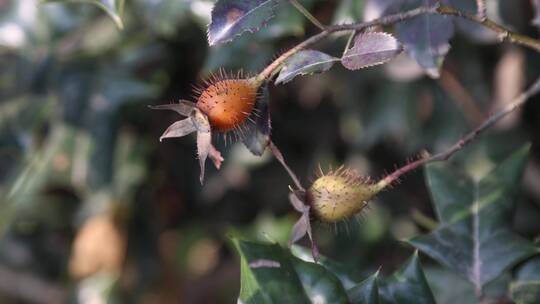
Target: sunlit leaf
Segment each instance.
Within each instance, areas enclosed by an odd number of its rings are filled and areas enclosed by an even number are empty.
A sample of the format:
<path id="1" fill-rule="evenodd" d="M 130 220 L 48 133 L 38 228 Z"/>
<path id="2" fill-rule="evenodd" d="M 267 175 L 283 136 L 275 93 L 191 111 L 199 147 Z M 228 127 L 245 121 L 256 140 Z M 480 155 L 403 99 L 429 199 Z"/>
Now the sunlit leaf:
<path id="1" fill-rule="evenodd" d="M 536 257 L 521 265 L 517 271 L 516 280 L 510 284 L 510 291 L 512 299 L 518 304 L 527 304 L 540 303 L 540 257 Z"/>
<path id="2" fill-rule="evenodd" d="M 338 277 L 321 265 L 301 260 L 293 256 L 278 245 L 258 243 L 232 239 L 241 260 L 241 284 L 239 300 L 243 303 L 348 303 L 347 295 Z"/>
<path id="3" fill-rule="evenodd" d="M 439 78 L 439 70 L 443 63 L 444 59 L 450 48 L 449 41 L 454 33 L 454 26 L 452 17 L 433 14 L 426 14 L 401 22 L 396 25 L 397 37 L 404 45 L 405 50 L 411 57 L 415 59 L 430 77 Z M 404 9 L 414 8 L 414 7 L 435 5 L 438 1 L 434 0 L 408 0 Z"/>
<path id="4" fill-rule="evenodd" d="M 305 75 L 324 72 L 331 68 L 336 61 L 339 61 L 339 59 L 318 51 L 312 50 L 305 50 L 297 53 L 287 60 L 282 68 L 278 77 L 275 82 L 276 84 L 287 83 L 299 75 Z"/>
<path id="5" fill-rule="evenodd" d="M 246 31 L 254 32 L 259 30 L 262 25 L 274 16 L 274 8 L 279 0 L 219 0 L 215 5 L 212 11 L 212 19 L 208 29 L 208 40 L 210 45 L 231 41 L 234 37 L 241 34 Z"/>
<path id="6" fill-rule="evenodd" d="M 378 32 L 369 32 L 357 36 L 353 47 L 346 51 L 341 60 L 342 64 L 348 69 L 355 70 L 377 65 L 387 62 L 399 54 L 402 49 L 400 43 L 390 34 Z"/>
<path id="7" fill-rule="evenodd" d="M 428 183 L 440 224 L 439 228 L 431 233 L 413 238 L 409 242 L 414 246 L 427 254 L 442 264 L 452 269 L 472 282 L 476 290 L 480 291 L 485 284 L 498 277 L 503 271 L 526 257 L 538 252 L 538 248 L 528 241 L 512 233 L 509 229 L 511 222 L 516 190 L 526 162 L 528 153 L 528 146 L 515 153 L 486 176 L 477 181 L 446 165 L 439 164 L 428 166 L 426 171 Z"/>
<path id="8" fill-rule="evenodd" d="M 122 19 L 124 7 L 125 0 L 41 0 L 45 3 L 58 2 L 82 2 L 94 4 L 106 12 L 111 18 L 119 29 L 123 29 L 124 25 Z"/>

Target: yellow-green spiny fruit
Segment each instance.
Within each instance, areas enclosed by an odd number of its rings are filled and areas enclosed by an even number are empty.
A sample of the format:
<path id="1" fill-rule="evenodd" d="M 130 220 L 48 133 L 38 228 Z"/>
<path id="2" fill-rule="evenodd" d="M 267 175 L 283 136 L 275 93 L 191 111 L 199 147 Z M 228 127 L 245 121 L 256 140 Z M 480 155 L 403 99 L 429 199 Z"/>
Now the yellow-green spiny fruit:
<path id="1" fill-rule="evenodd" d="M 324 222 L 332 223 L 348 219 L 362 211 L 362 210 L 374 196 L 389 184 L 383 181 L 376 183 L 371 182 L 369 178 L 364 178 L 360 176 L 355 172 L 342 167 L 337 170 L 329 172 L 318 177 L 307 191 L 307 199 L 316 218 Z"/>

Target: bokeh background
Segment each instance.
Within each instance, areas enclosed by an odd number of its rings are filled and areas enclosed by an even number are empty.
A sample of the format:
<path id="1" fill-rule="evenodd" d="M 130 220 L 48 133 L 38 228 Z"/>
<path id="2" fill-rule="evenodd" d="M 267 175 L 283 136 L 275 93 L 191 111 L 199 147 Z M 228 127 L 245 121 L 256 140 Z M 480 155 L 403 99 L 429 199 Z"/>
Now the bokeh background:
<path id="1" fill-rule="evenodd" d="M 226 236 L 235 234 L 249 239 L 285 241 L 297 216 L 287 201 L 289 177 L 272 156 L 253 157 L 241 143 L 217 143 L 226 160 L 220 172 L 210 166 L 205 185 L 200 185 L 194 137 L 157 141 L 167 126 L 178 118 L 174 113 L 151 111 L 147 105 L 173 102 L 181 98 L 192 99 L 192 87 L 218 68 L 258 72 L 274 57 L 318 30 L 289 5 L 280 5 L 277 15 L 259 33 L 243 35 L 231 43 L 209 49 L 205 33 L 214 1 L 192 0 L 133 0 L 126 3 L 121 31 L 102 10 L 92 4 L 66 3 L 40 4 L 39 0 L 0 0 L 0 303 L 235 303 L 239 288 L 239 264 Z M 469 24 L 461 24 L 438 80 L 431 79 L 405 54 L 384 66 L 353 72 L 337 66 L 325 74 L 301 77 L 288 84 L 270 88 L 273 139 L 284 154 L 288 163 L 307 185 L 320 163 L 323 168 L 344 164 L 376 179 L 425 149 L 435 152 L 443 150 L 530 84 L 540 71 L 540 55 L 531 51 L 498 42 L 496 37 Z M 436 223 L 421 169 L 405 177 L 401 183 L 378 197 L 358 220 L 334 226 L 316 225 L 315 232 L 323 253 L 362 274 L 381 268 L 383 273 L 391 273 L 413 250 L 398 240 L 432 229 Z M 477 177 L 524 143 L 532 143 L 531 157 L 523 182 L 514 221 L 516 231 L 531 240 L 540 238 L 540 97 L 536 96 L 522 109 L 493 128 L 481 140 L 451 159 Z M 303 0 L 303 4 L 325 24 L 361 20 L 371 13 L 362 0 Z M 489 16 L 521 32 L 538 38 L 538 29 L 529 24 L 534 12 L 529 1 L 500 1 L 493 1 Z M 426 273 L 441 303 L 456 301 L 454 296 L 472 293 L 468 284 L 426 259 Z M 317 45 L 317 49 L 339 56 L 348 37 L 336 35 Z"/>

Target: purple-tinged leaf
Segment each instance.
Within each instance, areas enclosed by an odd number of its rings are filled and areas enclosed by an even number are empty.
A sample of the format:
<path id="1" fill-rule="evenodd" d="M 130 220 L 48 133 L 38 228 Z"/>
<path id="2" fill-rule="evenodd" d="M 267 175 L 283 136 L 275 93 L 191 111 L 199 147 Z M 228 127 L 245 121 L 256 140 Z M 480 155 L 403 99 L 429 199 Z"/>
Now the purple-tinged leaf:
<path id="1" fill-rule="evenodd" d="M 365 22 L 370 21 L 390 14 L 397 13 L 405 0 L 367 0 L 364 7 L 363 18 Z"/>
<path id="2" fill-rule="evenodd" d="M 355 39 L 355 42 L 353 47 L 346 51 L 341 60 L 342 64 L 348 69 L 355 70 L 385 63 L 397 56 L 402 50 L 400 43 L 390 34 L 379 32 L 369 32 L 358 35 Z"/>
<path id="3" fill-rule="evenodd" d="M 278 77 L 275 82 L 276 84 L 287 83 L 299 75 L 304 75 L 325 72 L 333 66 L 334 62 L 339 61 L 339 59 L 318 51 L 312 50 L 305 50 L 297 53 L 287 60 L 282 68 Z"/>
<path id="4" fill-rule="evenodd" d="M 276 5 L 280 0 L 218 0 L 212 11 L 211 18 L 211 22 L 208 29 L 208 40 L 210 45 L 231 41 L 234 37 L 241 34 L 246 31 L 255 32 L 259 30 L 262 25 L 274 16 L 274 9 Z"/>
<path id="5" fill-rule="evenodd" d="M 156 110 L 171 110 L 176 112 L 181 115 L 186 116 L 190 116 L 195 106 L 193 102 L 185 100 L 181 100 L 179 101 L 181 102 L 177 103 L 158 105 L 150 105 L 149 108 Z"/>
<path id="6" fill-rule="evenodd" d="M 270 117 L 268 99 L 269 101 L 268 90 L 266 87 L 260 89 L 263 90 L 262 95 L 256 102 L 255 108 L 246 123 L 246 127 L 243 131 L 243 142 L 250 152 L 260 157 L 264 152 L 270 141 L 271 125 L 271 119 Z"/>
<path id="7" fill-rule="evenodd" d="M 540 0 L 531 0 L 533 8 L 534 8 L 535 16 L 533 20 L 532 19 L 531 24 L 539 28 L 540 30 Z"/>
<path id="8" fill-rule="evenodd" d="M 433 78 L 438 78 L 440 74 L 439 70 L 443 63 L 444 59 L 450 48 L 449 41 L 454 33 L 453 17 L 430 14 L 424 14 L 397 24 L 396 28 L 398 39 L 404 44 L 405 50 L 411 57 L 415 59 L 428 75 Z M 432 6 L 437 4 L 438 0 L 407 0 L 405 9 L 422 6 Z M 441 1 L 444 3 L 448 1 Z"/>
<path id="9" fill-rule="evenodd" d="M 169 126 L 160 138 L 159 137 L 160 143 L 163 139 L 167 138 L 171 138 L 182 137 L 196 131 L 196 128 L 190 118 L 187 118 L 176 122 Z"/>

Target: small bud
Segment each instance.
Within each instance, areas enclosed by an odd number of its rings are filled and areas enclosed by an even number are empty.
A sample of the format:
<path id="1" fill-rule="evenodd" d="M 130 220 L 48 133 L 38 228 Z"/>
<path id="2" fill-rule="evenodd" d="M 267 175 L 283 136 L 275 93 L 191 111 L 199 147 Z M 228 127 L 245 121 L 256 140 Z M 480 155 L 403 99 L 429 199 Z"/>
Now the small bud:
<path id="1" fill-rule="evenodd" d="M 369 178 L 364 178 L 352 171 L 341 168 L 335 171 L 332 171 L 317 178 L 312 185 L 307 191 L 307 199 L 311 206 L 312 211 L 317 218 L 325 222 L 336 222 L 347 219 L 362 211 L 369 201 L 386 186 L 386 183 L 372 183 Z"/>

